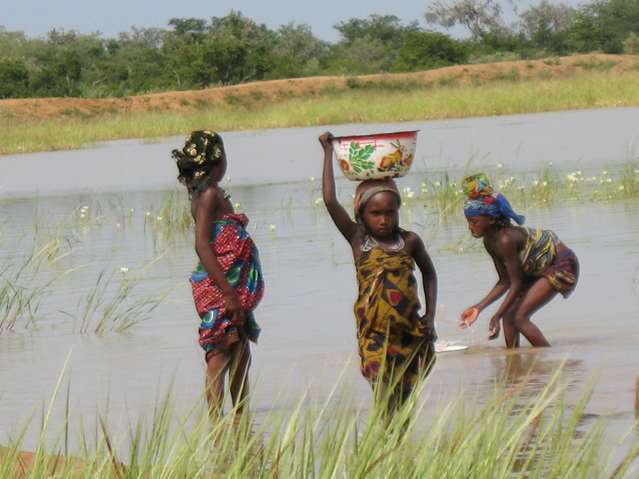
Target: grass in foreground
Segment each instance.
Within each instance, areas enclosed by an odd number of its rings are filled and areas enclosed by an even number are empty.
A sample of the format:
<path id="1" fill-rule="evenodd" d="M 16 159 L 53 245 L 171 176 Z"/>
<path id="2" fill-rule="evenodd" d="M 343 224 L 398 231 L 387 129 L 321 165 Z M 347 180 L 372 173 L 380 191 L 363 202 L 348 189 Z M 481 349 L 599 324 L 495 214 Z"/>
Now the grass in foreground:
<path id="1" fill-rule="evenodd" d="M 220 131 L 308 126 L 329 124 L 443 119 L 565 110 L 639 105 L 639 72 L 614 73 L 593 69 L 574 77 L 521 79 L 518 75 L 503 74 L 486 83 L 460 84 L 454 76 L 443 78 L 433 84 L 420 84 L 407 81 L 401 82 L 351 83 L 347 89 L 326 89 L 304 98 L 279 98 L 275 101 L 254 100 L 249 95 L 245 100 L 211 104 L 203 109 L 180 113 L 161 113 L 117 114 L 88 118 L 57 118 L 53 120 L 22 120 L 6 116 L 0 118 L 0 154 L 80 148 L 96 142 L 128 138 L 160 138 L 202 128 L 213 128 Z"/>
<path id="2" fill-rule="evenodd" d="M 438 406 L 427 400 L 428 408 L 439 407 L 438 413 L 425 416 L 420 409 L 425 405 L 414 395 L 389 423 L 384 417 L 385 401 L 366 412 L 343 398 L 331 397 L 322 405 L 313 405 L 303 396 L 295 409 L 270 414 L 255 431 L 250 429 L 251 419 L 245 416 L 238 421 L 233 411 L 212 425 L 205 414 L 197 413 L 177 419 L 170 394 L 158 405 L 148 426 L 141 421 L 131 424 L 128 438 L 113 438 L 106 423 L 99 417 L 96 435 L 80 433 L 80 451 L 74 456 L 57 454 L 67 449 L 68 421 L 59 444 L 50 444 L 44 439 L 51 406 L 42 422 L 42 438 L 33 456 L 26 461 L 20 451 L 24 433 L 0 453 L 0 477 L 61 478 L 259 478 L 440 478 L 507 479 L 521 477 L 545 479 L 577 477 L 621 479 L 629 476 L 629 468 L 639 454 L 638 444 L 633 445 L 618 463 L 610 464 L 602 439 L 604 423 L 587 426 L 584 422 L 588 393 L 570 408 L 564 399 L 559 370 L 543 391 L 526 398 L 517 386 L 501 385 L 482 406 L 462 395 L 452 402 Z"/>

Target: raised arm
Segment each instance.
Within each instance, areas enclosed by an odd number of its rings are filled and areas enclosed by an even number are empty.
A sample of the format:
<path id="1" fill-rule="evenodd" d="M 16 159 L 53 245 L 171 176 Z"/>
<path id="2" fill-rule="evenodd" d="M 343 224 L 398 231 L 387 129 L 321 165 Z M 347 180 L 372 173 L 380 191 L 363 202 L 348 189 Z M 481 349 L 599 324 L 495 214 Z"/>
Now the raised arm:
<path id="1" fill-rule="evenodd" d="M 241 324 L 244 319 L 239 296 L 235 290 L 227 280 L 224 272 L 209 244 L 212 232 L 212 224 L 211 220 L 212 214 L 217 208 L 217 194 L 213 188 L 208 188 L 198 197 L 195 213 L 195 248 L 202 265 L 215 285 L 220 288 L 224 296 L 225 304 L 227 313 L 235 324 Z"/>
<path id="2" fill-rule="evenodd" d="M 319 141 L 323 148 L 324 152 L 323 183 L 322 181 L 323 200 L 332 219 L 339 230 L 349 243 L 351 243 L 358 227 L 341 204 L 337 200 L 333 168 L 333 150 L 332 141 L 333 137 L 331 133 L 327 132 L 319 136 Z"/>
<path id="3" fill-rule="evenodd" d="M 431 259 L 426 250 L 421 238 L 416 233 L 409 233 L 407 240 L 412 255 L 422 275 L 423 286 L 425 297 L 425 313 L 422 320 L 433 338 L 436 338 L 434 322 L 436 310 L 437 296 L 437 275 Z"/>

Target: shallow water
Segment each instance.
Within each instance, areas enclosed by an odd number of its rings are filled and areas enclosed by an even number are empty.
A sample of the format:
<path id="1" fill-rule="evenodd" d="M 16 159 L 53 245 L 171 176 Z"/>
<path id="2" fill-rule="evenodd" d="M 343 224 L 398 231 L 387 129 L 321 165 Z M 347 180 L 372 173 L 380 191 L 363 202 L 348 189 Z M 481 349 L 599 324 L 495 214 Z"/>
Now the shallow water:
<path id="1" fill-rule="evenodd" d="M 36 223 L 42 236 L 56 225 L 73 238 L 71 254 L 44 272 L 51 277 L 71 268 L 75 270 L 54 284 L 37 311 L 35 326 L 26 330 L 20 321 L 14 331 L 0 332 L 0 442 L 14 435 L 34 411 L 38 418 L 52 392 L 68 356 L 67 375 L 70 379 L 71 431 L 77 431 L 82 417 L 88 430 L 97 410 L 107 415 L 115 436 L 125 435 L 127 419 L 150 414 L 158 398 L 171 383 L 180 412 L 188 412 L 202 398 L 204 361 L 196 341 L 197 322 L 187 279 L 195 260 L 191 233 L 167 238 L 149 221 L 148 210 L 154 218 L 164 193 L 150 191 L 3 200 L 0 204 L 1 260 L 25 253 L 32 240 Z M 604 416 L 609 422 L 609 434 L 616 439 L 631 429 L 635 420 L 635 382 L 638 376 L 636 350 L 639 339 L 639 204 L 635 201 L 560 205 L 550 209 L 525 211 L 530 225 L 553 229 L 581 258 L 581 278 L 576 292 L 567 300 L 558 298 L 534 317 L 554 348 L 538 352 L 525 346 L 520 353 L 505 352 L 501 342 L 486 340 L 488 310 L 470 331 L 458 331 L 455 320 L 461 310 L 479 300 L 492 286 L 496 276 L 489 258 L 472 241 L 461 218 L 444 221 L 416 202 L 408 202 L 402 210 L 402 225 L 422 235 L 439 273 L 438 331 L 441 338 L 471 345 L 467 351 L 440 354 L 427 388 L 427 399 L 433 407 L 458 395 L 461 388 L 480 400 L 491 395 L 496 381 L 523 385 L 530 394 L 543 388 L 558 366 L 564 363 L 570 401 L 576 401 L 594 376 L 598 379 L 588 410 L 589 417 Z M 330 221 L 322 205 L 314 204 L 320 193 L 317 180 L 285 184 L 235 186 L 235 178 L 229 186 L 235 202 L 253 218 L 249 228 L 260 249 L 267 282 L 266 295 L 256 314 L 264 331 L 254 352 L 252 407 L 260 418 L 274 408 L 290 408 L 307 388 L 315 398 L 325 398 L 343 371 L 341 388 L 366 405 L 371 393 L 358 371 L 352 305 L 355 295 L 355 276 L 349 249 Z M 148 319 L 124 333 L 78 334 L 68 313 L 77 314 L 79 301 L 91 291 L 100 272 L 143 276 L 136 298 L 167 292 L 168 297 Z M 63 398 L 56 403 L 49 428 L 57 433 L 64 424 Z M 419 172 L 401 180 L 400 186 L 418 188 L 425 175 Z M 37 419 L 26 437 L 25 447 L 33 447 L 37 438 Z M 346 203 L 352 191 L 353 183 L 340 183 L 340 193 Z M 77 209 L 85 204 L 89 220 L 79 226 Z M 314 157 L 316 176 L 320 162 Z M 141 268 L 156 257 L 154 264 Z"/>

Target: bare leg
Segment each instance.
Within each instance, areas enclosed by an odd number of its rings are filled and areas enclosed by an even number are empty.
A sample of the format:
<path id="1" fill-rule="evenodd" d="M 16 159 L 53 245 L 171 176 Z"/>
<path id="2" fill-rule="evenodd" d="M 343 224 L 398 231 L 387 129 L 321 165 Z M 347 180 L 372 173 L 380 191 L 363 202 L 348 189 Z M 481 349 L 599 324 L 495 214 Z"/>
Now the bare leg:
<path id="1" fill-rule="evenodd" d="M 517 311 L 521 304 L 525 293 L 523 293 L 506 312 L 503 316 L 503 322 L 502 320 L 505 342 L 507 348 L 518 348 L 520 345 L 520 339 L 519 332 L 515 324 L 515 316 Z"/>
<path id="2" fill-rule="evenodd" d="M 251 361 L 251 357 L 250 348 L 248 340 L 241 340 L 234 345 L 232 351 L 232 361 L 229 375 L 230 389 L 233 404 L 236 408 L 237 412 L 241 414 L 248 405 L 249 383 L 248 378 Z"/>
<path id="3" fill-rule="evenodd" d="M 216 420 L 221 416 L 223 409 L 224 383 L 226 371 L 230 363 L 230 359 L 228 355 L 224 353 L 219 353 L 209 357 L 207 363 L 206 386 L 206 393 L 210 418 Z"/>
<path id="4" fill-rule="evenodd" d="M 548 280 L 542 277 L 532 285 L 523 298 L 520 305 L 515 314 L 514 322 L 518 331 L 523 334 L 533 347 L 549 347 L 550 343 L 546 339 L 537 326 L 530 321 L 530 317 L 539 309 L 548 303 L 557 293 Z"/>

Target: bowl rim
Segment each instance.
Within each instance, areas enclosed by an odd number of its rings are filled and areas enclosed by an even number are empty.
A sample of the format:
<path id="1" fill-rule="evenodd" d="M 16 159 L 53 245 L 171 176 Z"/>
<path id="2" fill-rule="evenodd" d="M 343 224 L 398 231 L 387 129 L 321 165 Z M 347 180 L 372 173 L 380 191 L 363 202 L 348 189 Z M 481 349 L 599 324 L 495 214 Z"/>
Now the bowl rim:
<path id="1" fill-rule="evenodd" d="M 400 131 L 388 133 L 379 133 L 367 134 L 355 135 L 337 136 L 333 138 L 333 141 L 339 141 L 337 142 L 352 140 L 360 140 L 375 139 L 380 140 L 393 138 L 399 138 L 416 137 L 419 130 L 403 130 L 405 131 Z"/>

